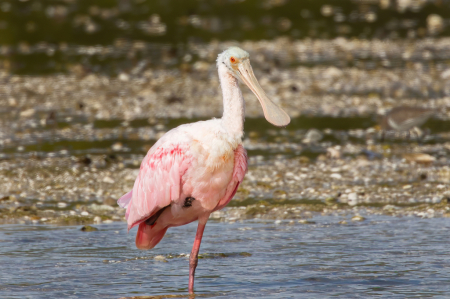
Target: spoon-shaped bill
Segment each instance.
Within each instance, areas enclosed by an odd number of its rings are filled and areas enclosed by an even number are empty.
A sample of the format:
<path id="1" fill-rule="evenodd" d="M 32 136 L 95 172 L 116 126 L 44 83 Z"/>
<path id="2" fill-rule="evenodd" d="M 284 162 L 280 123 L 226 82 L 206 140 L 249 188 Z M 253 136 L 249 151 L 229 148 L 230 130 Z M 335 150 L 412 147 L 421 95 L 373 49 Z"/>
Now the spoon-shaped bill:
<path id="1" fill-rule="evenodd" d="M 290 118 L 286 112 L 268 98 L 266 94 L 259 84 L 253 72 L 252 68 L 248 59 L 246 59 L 240 63 L 238 67 L 240 78 L 252 91 L 256 96 L 260 102 L 263 109 L 266 120 L 276 126 L 287 126 L 290 122 Z"/>

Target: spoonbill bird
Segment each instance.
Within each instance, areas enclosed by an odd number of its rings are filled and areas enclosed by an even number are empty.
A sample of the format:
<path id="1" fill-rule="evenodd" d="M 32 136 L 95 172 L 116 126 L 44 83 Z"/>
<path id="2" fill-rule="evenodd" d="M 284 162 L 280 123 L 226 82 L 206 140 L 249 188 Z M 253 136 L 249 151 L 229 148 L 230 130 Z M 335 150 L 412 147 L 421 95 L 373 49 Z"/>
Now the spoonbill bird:
<path id="1" fill-rule="evenodd" d="M 277 126 L 286 126 L 290 121 L 288 114 L 270 100 L 262 89 L 254 75 L 247 52 L 237 47 L 232 47 L 218 55 L 217 65 L 223 97 L 224 110 L 222 118 L 182 125 L 167 132 L 150 149 L 141 164 L 139 173 L 132 190 L 121 197 L 117 203 L 126 210 L 126 217 L 129 231 L 132 227 L 139 225 L 136 237 L 136 246 L 140 249 L 151 249 L 159 243 L 169 227 L 179 226 L 198 220 L 198 226 L 189 261 L 189 293 L 193 293 L 194 277 L 200 245 L 205 226 L 210 214 L 225 207 L 234 196 L 247 170 L 247 154 L 242 145 L 244 118 L 244 100 L 238 83 L 238 79 L 245 83 L 253 92 L 259 100 L 267 121 Z"/>

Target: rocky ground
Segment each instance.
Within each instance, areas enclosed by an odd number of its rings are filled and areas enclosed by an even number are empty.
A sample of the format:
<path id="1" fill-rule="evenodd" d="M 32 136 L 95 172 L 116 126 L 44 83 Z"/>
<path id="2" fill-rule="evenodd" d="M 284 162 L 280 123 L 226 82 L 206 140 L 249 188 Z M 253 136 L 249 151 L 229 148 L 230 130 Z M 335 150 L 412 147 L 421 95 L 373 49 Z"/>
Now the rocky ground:
<path id="1" fill-rule="evenodd" d="M 214 212 L 211 218 L 227 221 L 254 218 L 281 220 L 287 219 L 305 221 L 317 214 L 363 215 L 373 213 L 379 213 L 400 216 L 412 215 L 422 217 L 450 216 L 450 192 L 447 187 L 450 176 L 450 166 L 446 159 L 422 163 L 392 156 L 388 158 L 369 159 L 362 154 L 353 158 L 349 156 L 338 158 L 319 156 L 315 162 L 303 156 L 293 159 L 276 158 L 266 161 L 260 156 L 250 158 L 249 171 L 234 200 L 226 210 Z M 64 224 L 97 223 L 124 220 L 124 211 L 115 204 L 119 197 L 132 188 L 138 169 L 125 167 L 124 161 L 110 161 L 103 156 L 95 156 L 90 163 L 67 157 L 55 158 L 14 159 L 0 162 L 0 182 L 2 193 L 0 200 L 0 222 L 5 223 L 55 223 Z M 136 165 L 140 159 L 136 156 Z"/>
<path id="2" fill-rule="evenodd" d="M 404 104 L 440 108 L 440 117 L 448 119 L 450 114 L 447 110 L 450 105 L 450 69 L 448 63 L 450 56 L 450 38 L 414 40 L 384 41 L 350 40 L 339 38 L 332 40 L 315 40 L 293 41 L 282 39 L 271 42 L 264 41 L 239 43 L 239 46 L 250 52 L 252 64 L 256 74 L 268 95 L 287 110 L 293 118 L 301 114 L 341 116 L 381 114 L 391 107 Z M 224 42 L 193 46 L 190 50 L 197 59 L 171 68 L 153 68 L 144 66 L 126 71 L 114 78 L 104 75 L 91 73 L 83 69 L 81 65 L 75 67 L 71 73 L 36 77 L 10 75 L 6 70 L 0 73 L 0 107 L 2 132 L 9 132 L 11 119 L 20 119 L 19 127 L 33 125 L 31 120 L 43 113 L 52 111 L 82 115 L 90 119 L 117 119 L 130 120 L 140 118 L 182 118 L 221 116 L 222 102 L 215 62 L 218 53 L 234 44 Z M 256 100 L 248 88 L 243 88 L 244 95 L 247 99 L 247 115 L 253 117 L 261 116 L 262 112 Z M 134 49 L 131 43 L 129 51 Z"/>
<path id="3" fill-rule="evenodd" d="M 383 142 L 379 139 L 370 119 L 397 105 L 407 105 L 436 108 L 440 112 L 434 117 L 444 124 L 449 120 L 450 92 L 450 38 L 414 40 L 381 41 L 351 40 L 339 38 L 332 40 L 312 40 L 294 41 L 279 39 L 272 42 L 246 42 L 238 45 L 250 52 L 256 75 L 269 96 L 284 107 L 294 120 L 306 116 L 313 118 L 330 116 L 338 120 L 368 119 L 370 125 L 335 128 L 335 124 L 320 124 L 323 140 L 308 140 L 311 127 L 294 124 L 284 129 L 258 129 L 259 121 L 247 122 L 244 144 L 249 152 L 249 171 L 234 200 L 225 210 L 213 213 L 212 218 L 229 221 L 255 217 L 271 219 L 308 222 L 317 213 L 355 216 L 376 213 L 404 216 L 431 217 L 449 216 L 450 146 L 450 132 L 441 128 L 422 140 L 395 137 Z M 169 69 L 152 68 L 141 64 L 115 77 L 92 73 L 79 66 L 74 66 L 71 73 L 36 77 L 11 75 L 4 69 L 0 76 L 0 223 L 54 223 L 69 224 L 123 221 L 124 212 L 115 203 L 120 196 L 131 189 L 143 156 L 151 145 L 170 128 L 194 118 L 220 117 L 222 108 L 221 97 L 214 62 L 217 53 L 234 43 L 211 43 L 192 47 L 189 51 L 195 57 Z M 247 101 L 247 116 L 255 118 L 262 116 L 261 107 L 245 86 L 243 91 Z M 129 43 L 127 50 L 132 51 L 136 45 Z"/>

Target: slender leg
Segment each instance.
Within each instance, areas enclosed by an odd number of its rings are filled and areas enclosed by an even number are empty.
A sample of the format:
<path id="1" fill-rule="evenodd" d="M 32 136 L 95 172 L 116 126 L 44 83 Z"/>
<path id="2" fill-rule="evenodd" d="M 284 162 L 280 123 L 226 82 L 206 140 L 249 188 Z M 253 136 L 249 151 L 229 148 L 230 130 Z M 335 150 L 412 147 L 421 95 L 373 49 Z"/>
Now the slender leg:
<path id="1" fill-rule="evenodd" d="M 205 218 L 207 219 L 201 219 L 197 220 L 199 221 L 195 239 L 193 247 L 190 255 L 189 264 L 190 269 L 189 270 L 189 293 L 192 294 L 194 293 L 194 280 L 195 272 L 198 262 L 198 255 L 202 238 L 208 217 Z"/>

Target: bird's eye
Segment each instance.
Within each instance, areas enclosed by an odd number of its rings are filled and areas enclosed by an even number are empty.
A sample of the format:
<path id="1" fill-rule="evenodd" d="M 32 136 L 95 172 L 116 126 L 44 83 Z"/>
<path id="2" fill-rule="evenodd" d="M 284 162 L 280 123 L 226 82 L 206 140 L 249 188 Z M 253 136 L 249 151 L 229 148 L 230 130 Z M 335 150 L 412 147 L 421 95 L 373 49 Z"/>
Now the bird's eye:
<path id="1" fill-rule="evenodd" d="M 231 57 L 230 60 L 231 63 L 235 63 L 236 61 L 237 60 L 233 57 Z"/>

